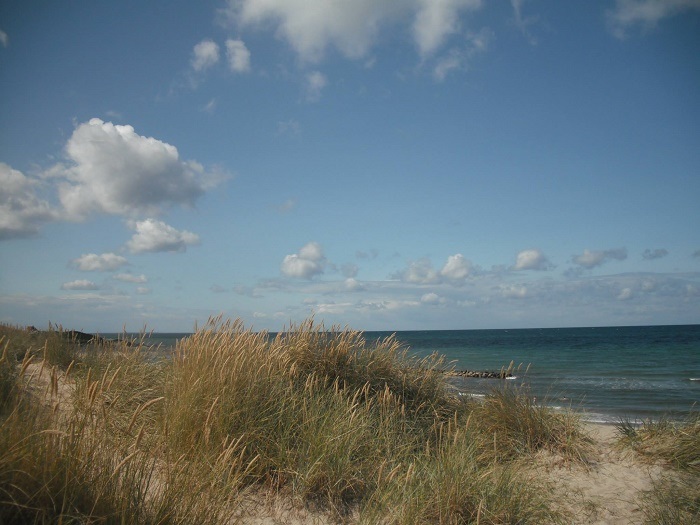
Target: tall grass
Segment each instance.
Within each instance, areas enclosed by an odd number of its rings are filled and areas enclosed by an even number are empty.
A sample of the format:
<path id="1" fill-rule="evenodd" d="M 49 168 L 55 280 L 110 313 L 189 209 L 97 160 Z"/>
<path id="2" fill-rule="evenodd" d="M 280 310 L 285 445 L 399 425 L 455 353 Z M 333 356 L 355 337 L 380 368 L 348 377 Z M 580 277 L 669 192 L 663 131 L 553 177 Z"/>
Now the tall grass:
<path id="1" fill-rule="evenodd" d="M 522 391 L 495 392 L 482 403 L 467 403 L 451 393 L 443 374 L 440 356 L 414 359 L 394 337 L 368 343 L 360 332 L 321 326 L 311 319 L 273 338 L 247 329 L 239 322 L 216 318 L 177 345 L 174 357 L 154 361 L 139 344 L 116 343 L 73 350 L 69 364 L 48 357 L 63 340 L 25 341 L 32 349 L 23 364 L 6 350 L 0 363 L 0 379 L 9 386 L 5 411 L 0 419 L 0 523 L 45 523 L 63 521 L 115 523 L 246 523 L 247 502 L 256 494 L 270 492 L 291 498 L 293 502 L 326 511 L 339 520 L 402 525 L 424 523 L 550 523 L 561 519 L 547 504 L 548 487 L 524 476 L 517 464 L 518 456 L 546 448 L 580 457 L 584 441 L 574 422 L 529 402 Z M 46 359 L 40 373 L 28 363 L 33 354 Z"/>

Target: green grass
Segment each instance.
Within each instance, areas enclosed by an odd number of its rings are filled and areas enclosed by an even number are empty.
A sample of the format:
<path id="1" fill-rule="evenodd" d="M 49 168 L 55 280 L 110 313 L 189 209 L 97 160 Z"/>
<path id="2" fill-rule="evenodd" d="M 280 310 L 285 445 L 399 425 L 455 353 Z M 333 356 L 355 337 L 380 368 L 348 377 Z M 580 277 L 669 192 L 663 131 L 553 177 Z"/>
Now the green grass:
<path id="1" fill-rule="evenodd" d="M 514 387 L 496 391 L 481 403 L 467 402 L 452 394 L 442 373 L 443 362 L 439 355 L 417 360 L 393 337 L 369 343 L 356 331 L 325 327 L 309 320 L 273 338 L 246 329 L 240 322 L 214 319 L 188 339 L 179 342 L 174 356 L 156 361 L 140 342 L 80 346 L 65 340 L 59 332 L 40 335 L 2 326 L 6 341 L 0 369 L 4 410 L 0 416 L 0 513 L 1 523 L 246 523 L 246 503 L 254 494 L 282 494 L 297 505 L 319 509 L 342 521 L 404 525 L 428 523 L 557 523 L 565 519 L 549 505 L 550 487 L 527 476 L 519 460 L 544 448 L 575 460 L 585 458 L 587 443 L 574 416 L 554 413 L 530 400 L 526 392 Z M 40 375 L 28 361 L 45 359 Z"/>

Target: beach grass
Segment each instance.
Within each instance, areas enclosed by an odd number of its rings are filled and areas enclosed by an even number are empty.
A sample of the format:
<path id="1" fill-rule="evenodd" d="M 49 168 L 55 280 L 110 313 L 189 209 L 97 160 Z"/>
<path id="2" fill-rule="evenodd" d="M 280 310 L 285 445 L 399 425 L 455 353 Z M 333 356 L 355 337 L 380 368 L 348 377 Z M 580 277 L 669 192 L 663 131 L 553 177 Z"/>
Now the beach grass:
<path id="1" fill-rule="evenodd" d="M 559 523 L 566 518 L 550 503 L 551 488 L 522 469 L 522 458 L 545 449 L 576 461 L 586 458 L 587 442 L 574 415 L 555 413 L 533 400 L 520 387 L 504 386 L 478 402 L 457 396 L 446 381 L 440 355 L 417 359 L 393 337 L 370 342 L 353 329 L 327 328 L 310 319 L 274 337 L 245 328 L 241 322 L 214 318 L 190 337 L 179 342 L 173 354 L 159 360 L 139 341 L 78 343 L 66 339 L 58 330 L 30 333 L 16 327 L 2 326 L 4 350 L 0 366 L 2 405 L 0 429 L 0 523 L 246 523 L 251 503 L 266 493 L 284 497 L 300 508 L 314 508 L 338 522 L 403 524 L 436 523 Z"/>
<path id="2" fill-rule="evenodd" d="M 666 419 L 655 421 L 645 421 L 639 424 L 628 421 L 622 421 L 618 424 L 619 446 L 631 450 L 640 457 L 649 462 L 662 462 L 674 471 L 656 482 L 652 489 L 643 495 L 641 505 L 647 524 L 695 524 L 700 522 L 700 413 L 694 412 L 682 421 L 673 421 Z"/>

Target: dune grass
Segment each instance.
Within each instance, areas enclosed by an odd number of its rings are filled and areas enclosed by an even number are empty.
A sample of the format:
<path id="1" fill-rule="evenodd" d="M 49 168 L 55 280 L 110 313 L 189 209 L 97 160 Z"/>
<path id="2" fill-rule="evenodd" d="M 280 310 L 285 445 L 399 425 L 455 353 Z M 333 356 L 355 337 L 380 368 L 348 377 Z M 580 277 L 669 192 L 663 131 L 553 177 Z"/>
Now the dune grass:
<path id="1" fill-rule="evenodd" d="M 657 421 L 645 421 L 638 425 L 625 421 L 618 423 L 619 445 L 623 448 L 628 448 L 649 462 L 662 462 L 676 471 L 655 483 L 652 490 L 643 495 L 641 505 L 647 524 L 695 524 L 700 522 L 700 413 L 695 412 L 682 421 L 676 422 L 665 419 Z"/>
<path id="2" fill-rule="evenodd" d="M 519 459 L 544 448 L 576 460 L 586 457 L 586 441 L 573 417 L 554 413 L 532 401 L 518 388 L 499 389 L 479 403 L 455 397 L 441 372 L 445 365 L 439 355 L 416 359 L 393 337 L 369 343 L 359 332 L 325 327 L 309 320 L 274 337 L 248 330 L 238 321 L 215 319 L 178 344 L 173 356 L 157 360 L 140 342 L 78 345 L 52 333 L 28 334 L 13 327 L 1 327 L 6 340 L 0 370 L 3 409 L 0 419 L 0 523 L 100 522 L 104 523 L 245 523 L 249 499 L 267 493 L 283 495 L 299 506 L 316 508 L 338 521 L 404 525 L 424 523 L 557 523 L 565 519 L 550 506 L 548 486 L 525 475 Z"/>

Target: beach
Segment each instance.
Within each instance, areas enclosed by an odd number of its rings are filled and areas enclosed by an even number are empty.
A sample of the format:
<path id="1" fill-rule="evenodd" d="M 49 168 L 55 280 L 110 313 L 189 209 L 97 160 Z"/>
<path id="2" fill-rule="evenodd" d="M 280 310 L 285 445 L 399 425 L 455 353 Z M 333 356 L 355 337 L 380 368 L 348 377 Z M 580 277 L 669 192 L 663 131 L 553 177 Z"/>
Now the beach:
<path id="1" fill-rule="evenodd" d="M 649 497 L 665 479 L 680 491 L 681 469 L 687 469 L 697 485 L 698 422 L 690 419 L 680 431 L 691 438 L 690 448 L 673 458 L 655 452 L 679 440 L 674 426 L 659 426 L 649 435 L 643 427 L 593 423 L 571 410 L 554 408 L 534 399 L 526 388 L 511 381 L 495 378 L 491 391 L 483 396 L 459 396 L 445 382 L 443 363 L 438 357 L 416 358 L 393 337 L 371 343 L 358 331 L 325 332 L 309 323 L 274 338 L 245 330 L 239 322 L 215 322 L 181 343 L 174 354 L 155 359 L 149 348 L 100 340 L 95 345 L 72 343 L 59 334 L 3 329 L 8 342 L 1 361 L 0 438 L 0 488 L 15 499 L 5 501 L 1 522 L 19 523 L 63 514 L 97 517 L 131 515 L 129 523 L 158 521 L 176 511 L 176 523 L 278 524 L 407 524 L 512 523 L 638 524 L 649 523 Z M 694 523 L 700 510 L 691 490 L 685 497 L 679 523 Z"/>

